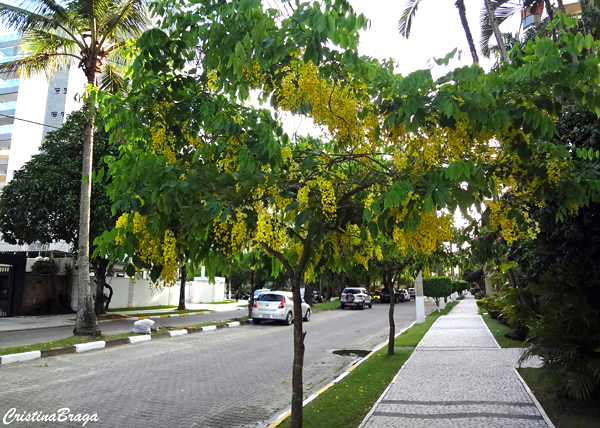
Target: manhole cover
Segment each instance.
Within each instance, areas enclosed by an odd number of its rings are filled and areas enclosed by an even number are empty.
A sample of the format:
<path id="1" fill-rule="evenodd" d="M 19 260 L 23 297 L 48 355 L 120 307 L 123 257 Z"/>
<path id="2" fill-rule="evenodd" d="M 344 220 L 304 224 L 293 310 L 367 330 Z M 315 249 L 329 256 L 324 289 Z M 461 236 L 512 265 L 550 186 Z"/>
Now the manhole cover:
<path id="1" fill-rule="evenodd" d="M 364 357 L 370 353 L 372 351 L 368 350 L 334 350 L 333 353 L 337 355 L 343 356 L 360 357 Z"/>

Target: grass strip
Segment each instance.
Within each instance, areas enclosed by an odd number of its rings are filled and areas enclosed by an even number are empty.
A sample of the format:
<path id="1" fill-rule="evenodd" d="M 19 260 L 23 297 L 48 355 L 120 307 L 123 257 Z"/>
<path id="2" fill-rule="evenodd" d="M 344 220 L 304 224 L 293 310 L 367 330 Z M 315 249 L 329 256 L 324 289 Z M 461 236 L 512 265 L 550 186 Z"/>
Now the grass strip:
<path id="1" fill-rule="evenodd" d="M 5 348 L 0 350 L 0 355 L 4 355 L 20 353 L 34 351 L 38 351 L 63 347 L 74 346 L 72 345 L 98 341 L 103 341 L 137 335 L 133 333 L 118 333 L 120 334 L 104 335 L 94 337 L 88 336 L 73 336 L 63 339 L 42 343 Z"/>
<path id="2" fill-rule="evenodd" d="M 109 309 L 108 311 L 109 313 L 114 312 L 137 311 L 149 310 L 162 309 L 166 309 L 177 308 L 177 306 L 175 305 L 161 305 L 159 306 L 152 306 L 136 307 L 132 307 Z"/>
<path id="3" fill-rule="evenodd" d="M 339 300 L 335 299 L 337 300 L 324 302 L 313 306 L 311 309 L 314 313 L 315 312 L 319 310 L 326 309 L 339 308 L 340 304 Z"/>
<path id="4" fill-rule="evenodd" d="M 192 309 L 188 310 L 178 310 L 166 312 L 152 313 L 138 313 L 126 314 L 127 317 L 140 317 L 159 316 L 163 315 L 184 314 L 191 313 L 206 312 L 210 312 L 209 310 L 205 309 Z"/>
<path id="5" fill-rule="evenodd" d="M 396 350 L 393 356 L 387 356 L 387 346 L 384 346 L 345 377 L 338 383 L 304 407 L 303 428 L 349 428 L 358 426 L 393 379 L 397 373 L 413 352 L 411 349 Z M 426 318 L 426 323 L 419 325 L 415 325 L 395 339 L 395 346 L 412 347 L 417 345 L 431 326 L 439 317 L 448 313 L 457 302 L 448 304 L 445 310 L 430 313 Z M 290 419 L 282 423 L 280 427 L 290 427 Z"/>
<path id="6" fill-rule="evenodd" d="M 238 302 L 234 299 L 232 300 L 227 300 L 218 302 L 214 302 L 204 303 L 202 304 L 209 304 L 213 305 L 224 304 L 234 303 Z"/>
<path id="7" fill-rule="evenodd" d="M 507 338 L 506 334 L 510 332 L 510 328 L 496 320 L 492 319 L 489 314 L 485 314 L 486 310 L 480 307 L 479 313 L 501 348 L 526 348 L 529 346 L 527 342 L 523 342 Z"/>
<path id="8" fill-rule="evenodd" d="M 557 428 L 596 428 L 600 427 L 600 403 L 581 402 L 581 403 L 568 400 L 562 396 L 560 391 L 553 382 L 551 377 L 540 378 L 541 369 L 537 368 L 520 368 L 518 371 L 534 394 L 555 426 Z"/>
<path id="9" fill-rule="evenodd" d="M 78 344 L 87 343 L 97 341 L 105 341 L 125 337 L 136 336 L 139 334 L 128 332 L 126 333 L 122 333 L 107 335 L 103 335 L 94 337 L 88 336 L 71 336 L 67 338 L 43 343 L 5 348 L 0 350 L 0 355 L 6 355 L 41 350 L 72 346 Z M 238 319 L 204 323 L 192 325 L 191 327 L 199 328 L 208 326 L 224 324 L 234 321 L 244 321 L 248 319 L 248 317 L 243 317 Z M 163 333 L 172 330 L 180 330 L 190 326 L 184 326 L 165 329 L 161 329 L 152 332 L 152 334 Z"/>

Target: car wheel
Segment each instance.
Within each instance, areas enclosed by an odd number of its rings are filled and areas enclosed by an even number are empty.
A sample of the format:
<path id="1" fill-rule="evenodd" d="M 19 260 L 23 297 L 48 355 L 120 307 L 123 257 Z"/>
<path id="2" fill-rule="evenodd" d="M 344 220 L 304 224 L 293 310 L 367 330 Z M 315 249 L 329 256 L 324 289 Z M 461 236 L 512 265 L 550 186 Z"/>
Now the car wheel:
<path id="1" fill-rule="evenodd" d="M 261 320 L 259 319 L 254 318 L 252 319 L 253 323 L 254 324 L 260 324 Z"/>
<path id="2" fill-rule="evenodd" d="M 308 309 L 304 318 L 302 319 L 306 322 L 310 321 L 311 313 L 311 311 L 312 310 Z"/>
<path id="3" fill-rule="evenodd" d="M 291 325 L 293 320 L 293 317 L 292 312 L 288 312 L 287 316 L 286 317 L 285 324 L 287 325 Z"/>
<path id="4" fill-rule="evenodd" d="M 372 301 L 369 303 L 369 307 L 371 310 L 373 306 Z"/>
<path id="5" fill-rule="evenodd" d="M 366 303 L 362 302 L 360 309 L 363 310 L 365 309 L 365 304 Z"/>
<path id="6" fill-rule="evenodd" d="M 340 306 L 341 310 L 344 310 L 345 308 L 345 306 L 342 302 Z"/>

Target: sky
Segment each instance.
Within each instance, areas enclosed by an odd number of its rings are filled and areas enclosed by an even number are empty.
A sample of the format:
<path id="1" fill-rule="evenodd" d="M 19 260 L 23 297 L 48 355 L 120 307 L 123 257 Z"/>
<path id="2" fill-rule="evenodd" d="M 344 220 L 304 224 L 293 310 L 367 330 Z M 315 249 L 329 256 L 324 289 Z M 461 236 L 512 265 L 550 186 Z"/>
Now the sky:
<path id="1" fill-rule="evenodd" d="M 359 52 L 379 59 L 392 58 L 397 61 L 397 71 L 404 75 L 416 70 L 428 68 L 432 65 L 432 58 L 442 58 L 456 47 L 462 51 L 461 61 L 451 63 L 452 67 L 471 64 L 472 60 L 467 41 L 454 0 L 422 0 L 415 16 L 408 41 L 398 33 L 397 24 L 405 5 L 405 0 L 349 0 L 356 11 L 362 13 L 372 21 L 370 29 L 361 33 Z M 469 24 L 476 47 L 480 46 L 479 17 L 484 4 L 483 0 L 464 0 Z M 515 32 L 519 30 L 520 17 L 518 16 L 501 26 L 502 32 Z M 480 64 L 487 70 L 493 65 L 493 60 L 486 60 L 480 54 Z"/>

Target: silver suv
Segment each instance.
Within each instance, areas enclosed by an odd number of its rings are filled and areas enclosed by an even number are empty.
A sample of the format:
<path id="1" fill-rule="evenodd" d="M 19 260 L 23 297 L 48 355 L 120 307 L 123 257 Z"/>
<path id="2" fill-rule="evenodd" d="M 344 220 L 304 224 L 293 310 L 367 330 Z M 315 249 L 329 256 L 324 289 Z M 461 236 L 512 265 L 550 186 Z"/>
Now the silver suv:
<path id="1" fill-rule="evenodd" d="M 350 288 L 345 288 L 342 293 L 340 299 L 340 307 L 342 310 L 346 307 L 355 307 L 359 308 L 363 310 L 367 307 L 372 308 L 372 299 L 370 295 L 365 288 L 352 287 Z"/>

